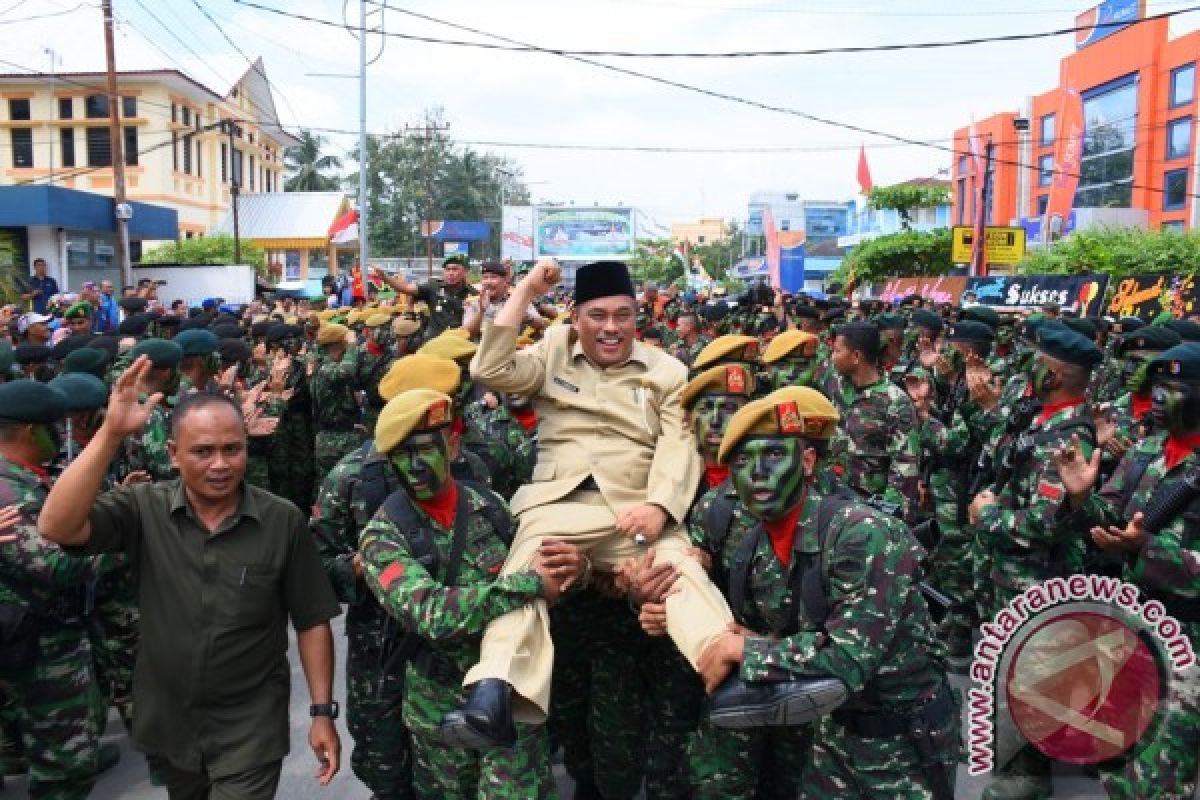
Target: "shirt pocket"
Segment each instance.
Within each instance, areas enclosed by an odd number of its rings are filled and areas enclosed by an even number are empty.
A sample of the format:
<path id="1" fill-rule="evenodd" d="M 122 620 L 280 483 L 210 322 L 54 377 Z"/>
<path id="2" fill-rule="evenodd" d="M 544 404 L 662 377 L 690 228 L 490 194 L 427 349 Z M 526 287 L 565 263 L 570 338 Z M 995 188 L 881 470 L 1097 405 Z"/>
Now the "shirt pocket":
<path id="1" fill-rule="evenodd" d="M 281 578 L 279 571 L 268 565 L 236 564 L 224 568 L 221 581 L 221 596 L 223 616 L 238 627 L 260 627 L 268 625 L 277 617 L 281 603 Z"/>

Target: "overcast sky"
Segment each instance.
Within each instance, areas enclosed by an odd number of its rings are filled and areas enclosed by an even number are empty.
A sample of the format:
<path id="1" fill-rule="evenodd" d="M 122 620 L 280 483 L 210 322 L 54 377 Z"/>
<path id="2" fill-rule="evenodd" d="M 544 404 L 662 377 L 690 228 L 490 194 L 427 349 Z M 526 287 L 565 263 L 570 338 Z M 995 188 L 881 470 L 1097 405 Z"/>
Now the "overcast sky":
<path id="1" fill-rule="evenodd" d="M 453 139 L 476 142 L 724 149 L 799 147 L 797 152 L 643 153 L 476 146 L 507 155 L 520 164 L 536 200 L 635 205 L 663 223 L 709 216 L 744 219 L 751 191 L 791 190 L 808 199 L 847 200 L 855 197 L 858 148 L 863 143 L 877 185 L 936 174 L 952 162 L 948 152 L 913 146 L 693 93 L 547 54 L 491 51 L 387 37 L 382 57 L 368 69 L 368 131 L 391 132 L 420 121 L 424 108 L 443 106 Z M 390 5 L 542 47 L 638 51 L 713 51 L 817 48 L 934 41 L 1070 28 L 1079 8 L 1067 0 L 846 0 L 838 3 L 792 0 L 386 0 Z M 730 60 L 596 59 L 667 79 L 901 136 L 948 145 L 953 129 L 1000 110 L 1018 110 L 1026 97 L 1055 86 L 1059 59 L 1074 48 L 1072 35 L 1030 41 L 933 50 Z M 355 73 L 359 43 L 343 30 L 271 14 L 226 0 L 199 0 L 236 44 L 251 59 L 262 55 L 284 126 L 358 129 L 358 82 L 305 73 Z M 177 67 L 221 94 L 249 65 L 191 0 L 116 0 L 118 69 Z M 63 71 L 103 69 L 102 20 L 98 2 L 69 0 L 0 0 L 1 58 L 34 69 L 49 69 L 48 47 L 58 51 Z M 381 24 L 387 31 L 446 39 L 495 41 L 387 9 Z M 343 4 L 334 0 L 252 0 L 258 4 L 340 22 Z M 1172 35 L 1200 28 L 1200 12 L 1173 18 Z M 1190 0 L 1150 0 L 1148 14 L 1190 6 Z M 330 133 L 331 150 L 344 156 L 356 138 Z M 347 0 L 350 20 L 357 25 L 359 0 Z M 378 6 L 371 6 L 370 27 L 379 25 Z M 371 36 L 370 51 L 377 52 L 380 36 Z M 22 71 L 1 63 L 0 71 Z"/>

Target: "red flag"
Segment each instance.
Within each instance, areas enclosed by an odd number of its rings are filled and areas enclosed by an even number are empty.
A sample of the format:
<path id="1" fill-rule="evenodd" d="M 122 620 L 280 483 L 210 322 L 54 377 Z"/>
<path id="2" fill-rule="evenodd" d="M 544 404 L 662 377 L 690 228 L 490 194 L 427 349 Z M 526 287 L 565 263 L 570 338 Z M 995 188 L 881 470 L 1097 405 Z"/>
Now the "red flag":
<path id="1" fill-rule="evenodd" d="M 857 180 L 860 185 L 860 190 L 863 195 L 868 195 L 873 188 L 873 184 L 865 153 L 865 146 L 860 145 L 860 153 L 857 170 Z"/>
<path id="2" fill-rule="evenodd" d="M 1085 123 L 1080 95 L 1073 87 L 1069 86 L 1063 90 L 1058 118 L 1054 157 L 1054 173 L 1043 220 L 1042 237 L 1047 242 L 1053 228 L 1060 234 L 1064 232 L 1071 211 L 1078 182 L 1084 138 Z"/>
<path id="3" fill-rule="evenodd" d="M 362 271 L 356 262 L 352 269 L 352 281 L 351 285 L 353 298 L 358 299 L 365 299 L 367 295 L 363 281 Z"/>

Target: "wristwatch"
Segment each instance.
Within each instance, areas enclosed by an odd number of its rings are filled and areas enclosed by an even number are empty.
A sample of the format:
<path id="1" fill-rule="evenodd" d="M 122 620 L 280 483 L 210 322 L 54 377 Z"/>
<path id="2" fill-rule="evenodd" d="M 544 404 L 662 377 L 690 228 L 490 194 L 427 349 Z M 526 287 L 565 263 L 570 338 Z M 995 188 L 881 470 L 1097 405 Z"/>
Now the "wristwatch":
<path id="1" fill-rule="evenodd" d="M 337 702 L 322 704 L 314 704 L 310 706 L 309 712 L 311 717 L 316 717 L 320 716 L 329 718 L 334 721 L 338 718 L 340 708 Z"/>

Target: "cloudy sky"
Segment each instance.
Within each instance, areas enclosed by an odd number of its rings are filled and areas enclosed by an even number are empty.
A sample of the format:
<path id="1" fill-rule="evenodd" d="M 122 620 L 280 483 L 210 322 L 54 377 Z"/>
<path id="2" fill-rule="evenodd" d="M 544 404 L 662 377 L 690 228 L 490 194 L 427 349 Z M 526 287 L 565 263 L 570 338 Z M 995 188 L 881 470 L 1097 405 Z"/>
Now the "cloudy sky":
<path id="1" fill-rule="evenodd" d="M 858 148 L 864 144 L 876 184 L 934 175 L 951 164 L 950 154 L 699 94 L 549 54 L 475 49 L 387 36 L 380 59 L 368 69 L 368 131 L 391 132 L 419 122 L 426 108 L 443 106 L 452 137 L 514 158 L 538 201 L 635 205 L 663 223 L 705 216 L 744 218 L 750 192 L 787 189 L 809 199 L 843 200 L 855 197 Z M 372 0 L 368 26 L 410 36 L 497 43 L 486 33 L 549 49 L 698 52 L 867 46 L 1028 33 L 1070 27 L 1088 0 L 965 0 L 843 0 L 470 0 L 386 0 L 387 10 Z M 744 59 L 595 58 L 601 62 L 720 93 L 947 147 L 953 129 L 1000 110 L 1018 110 L 1026 97 L 1055 86 L 1059 59 L 1074 47 L 1069 35 L 1031 41 L 934 50 Z M 221 93 L 249 66 L 219 28 L 250 58 L 263 56 L 285 126 L 356 130 L 358 120 L 357 81 L 310 74 L 356 72 L 359 42 L 344 30 L 259 10 L 232 0 L 116 0 L 118 68 L 176 67 Z M 102 16 L 95 0 L 0 0 L 0 32 L 5 42 L 0 71 L 48 70 L 47 47 L 58 51 L 60 71 L 103 69 Z M 340 23 L 344 4 L 335 0 L 250 0 L 256 4 Z M 717 152 L 618 152 L 590 149 L 550 149 L 544 145 L 663 148 Z M 1200 12 L 1172 18 L 1172 35 L 1200 28 Z M 1190 0 L 1150 0 L 1150 14 L 1191 6 Z M 344 156 L 355 136 L 330 132 L 331 150 Z M 347 13 L 356 26 L 360 2 L 348 0 Z M 369 36 L 371 55 L 379 50 L 381 36 Z M 442 22 L 418 19 L 404 11 L 428 15 Z M 479 30 L 470 34 L 443 21 Z"/>

